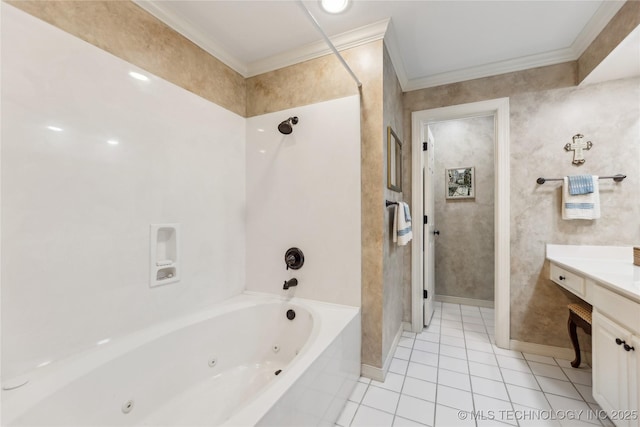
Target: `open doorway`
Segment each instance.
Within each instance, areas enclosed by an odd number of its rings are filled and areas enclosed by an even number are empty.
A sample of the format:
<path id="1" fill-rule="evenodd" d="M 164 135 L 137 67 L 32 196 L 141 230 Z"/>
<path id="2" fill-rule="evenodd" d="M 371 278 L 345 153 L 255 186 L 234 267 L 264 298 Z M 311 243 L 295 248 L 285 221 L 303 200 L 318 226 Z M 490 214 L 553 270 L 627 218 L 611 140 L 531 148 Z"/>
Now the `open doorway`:
<path id="1" fill-rule="evenodd" d="M 493 290 L 495 298 L 496 345 L 505 348 L 509 347 L 509 178 L 509 109 L 508 98 L 500 99 L 420 111 L 412 113 L 412 178 L 413 182 L 412 201 L 414 215 L 424 220 L 413 222 L 414 242 L 412 248 L 412 330 L 418 332 L 429 322 L 434 295 L 435 268 L 435 239 L 439 230 L 433 220 L 435 206 L 433 201 L 438 193 L 435 185 L 442 185 L 441 189 L 446 198 L 456 203 L 476 198 L 477 183 L 475 179 L 473 165 L 452 165 L 449 175 L 436 169 L 433 152 L 429 153 L 429 141 L 433 144 L 435 137 L 432 131 L 435 123 L 472 118 L 489 117 L 495 127 L 495 138 L 493 148 L 493 192 L 494 197 L 492 245 L 493 251 Z M 449 181 L 451 181 L 451 195 L 449 195 Z M 436 178 L 442 172 L 442 181 Z M 433 215 L 431 224 L 428 215 Z M 446 194 L 444 181 L 447 180 Z M 425 141 L 427 150 L 423 151 Z"/>

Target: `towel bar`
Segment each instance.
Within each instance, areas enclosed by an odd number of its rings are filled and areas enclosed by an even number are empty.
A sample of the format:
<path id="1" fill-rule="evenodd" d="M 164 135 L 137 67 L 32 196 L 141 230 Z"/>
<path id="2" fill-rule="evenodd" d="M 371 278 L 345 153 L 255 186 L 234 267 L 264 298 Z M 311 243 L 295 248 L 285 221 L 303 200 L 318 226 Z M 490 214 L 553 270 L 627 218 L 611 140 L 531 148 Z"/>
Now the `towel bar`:
<path id="1" fill-rule="evenodd" d="M 397 202 L 386 200 L 385 202 L 385 206 L 388 207 L 393 205 L 397 205 L 399 203 Z"/>
<path id="2" fill-rule="evenodd" d="M 600 176 L 599 179 L 612 179 L 616 182 L 620 182 L 624 180 L 627 176 L 622 174 L 616 174 L 618 175 L 610 176 Z M 546 178 L 540 177 L 535 181 L 539 184 L 543 184 L 547 181 L 561 181 L 564 179 L 562 178 Z"/>

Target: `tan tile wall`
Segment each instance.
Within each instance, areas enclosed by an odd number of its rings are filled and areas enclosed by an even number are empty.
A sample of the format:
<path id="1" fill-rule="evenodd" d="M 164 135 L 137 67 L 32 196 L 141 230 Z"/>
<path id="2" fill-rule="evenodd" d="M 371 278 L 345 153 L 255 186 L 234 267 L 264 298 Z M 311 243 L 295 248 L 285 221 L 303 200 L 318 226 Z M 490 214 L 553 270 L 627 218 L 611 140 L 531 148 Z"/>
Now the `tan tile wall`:
<path id="1" fill-rule="evenodd" d="M 244 117 L 246 113 L 246 83 L 242 76 L 197 46 L 130 1 L 30 1 L 7 1 L 12 5 L 65 31 L 137 66 Z"/>

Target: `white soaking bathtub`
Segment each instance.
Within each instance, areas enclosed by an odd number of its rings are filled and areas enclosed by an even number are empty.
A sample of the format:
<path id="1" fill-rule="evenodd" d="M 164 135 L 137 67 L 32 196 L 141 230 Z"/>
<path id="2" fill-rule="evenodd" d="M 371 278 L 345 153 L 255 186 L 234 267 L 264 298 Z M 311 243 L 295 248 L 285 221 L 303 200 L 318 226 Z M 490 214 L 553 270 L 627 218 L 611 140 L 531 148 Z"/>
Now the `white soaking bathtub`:
<path id="1" fill-rule="evenodd" d="M 126 426 L 133 425 L 214 426 L 233 426 L 272 425 L 276 426 L 333 425 L 358 378 L 360 369 L 360 314 L 358 308 L 318 302 L 296 298 L 287 300 L 263 294 L 245 293 L 208 309 L 122 337 L 68 359 L 55 362 L 2 384 L 4 388 L 28 380 L 24 386 L 2 392 L 2 425 Z M 288 309 L 296 311 L 294 320 L 287 319 Z"/>

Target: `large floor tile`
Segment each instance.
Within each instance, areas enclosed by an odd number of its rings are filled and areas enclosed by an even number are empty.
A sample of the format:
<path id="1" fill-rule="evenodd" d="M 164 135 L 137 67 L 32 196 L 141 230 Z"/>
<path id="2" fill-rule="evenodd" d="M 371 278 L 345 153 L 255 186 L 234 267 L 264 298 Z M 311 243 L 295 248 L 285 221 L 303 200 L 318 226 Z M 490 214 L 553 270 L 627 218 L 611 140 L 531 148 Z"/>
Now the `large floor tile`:
<path id="1" fill-rule="evenodd" d="M 574 399 L 582 400 L 581 396 L 573 385 L 573 384 L 567 381 L 563 381 L 551 378 L 536 376 L 536 378 L 542 390 L 546 393 L 550 393 Z"/>
<path id="2" fill-rule="evenodd" d="M 402 389 L 402 394 L 434 402 L 436 401 L 436 385 L 437 384 L 409 377 L 405 379 L 404 385 Z"/>
<path id="3" fill-rule="evenodd" d="M 438 383 L 446 386 L 463 390 L 467 391 L 471 391 L 470 379 L 469 375 L 465 373 L 461 373 L 444 369 L 439 369 L 438 374 Z"/>
<path id="4" fill-rule="evenodd" d="M 356 412 L 356 413 L 350 427 L 391 427 L 393 422 L 393 414 L 388 413 L 366 406 L 360 405 Z"/>
<path id="5" fill-rule="evenodd" d="M 433 382 L 437 382 L 438 367 L 434 366 L 427 365 L 420 363 L 409 362 L 407 373 L 407 377 L 411 377 L 416 378 L 422 380 Z"/>
<path id="6" fill-rule="evenodd" d="M 471 378 L 473 390 L 473 393 L 503 400 L 509 400 L 509 395 L 506 388 L 504 383 L 501 381 L 497 381 L 479 377 L 473 376 Z"/>
<path id="7" fill-rule="evenodd" d="M 442 405 L 466 411 L 473 411 L 473 402 L 471 393 L 439 384 L 437 388 L 437 403 Z"/>
<path id="8" fill-rule="evenodd" d="M 393 414 L 396 410 L 397 404 L 400 394 L 392 391 L 373 386 L 370 386 L 367 391 L 362 401 L 362 405 L 368 406 L 374 408 Z"/>
<path id="9" fill-rule="evenodd" d="M 405 395 L 402 395 L 399 402 L 396 414 L 398 416 L 414 421 L 430 426 L 434 426 L 435 403 L 420 399 Z"/>

